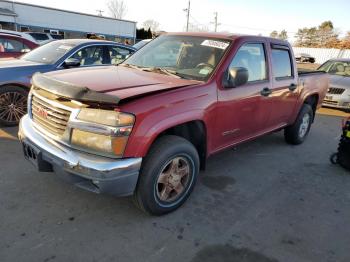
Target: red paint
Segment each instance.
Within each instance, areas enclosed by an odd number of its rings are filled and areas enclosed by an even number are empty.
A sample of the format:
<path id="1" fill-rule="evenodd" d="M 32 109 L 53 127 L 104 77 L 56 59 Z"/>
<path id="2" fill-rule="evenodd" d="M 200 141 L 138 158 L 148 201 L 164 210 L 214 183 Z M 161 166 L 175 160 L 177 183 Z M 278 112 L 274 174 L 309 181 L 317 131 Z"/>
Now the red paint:
<path id="1" fill-rule="evenodd" d="M 49 73 L 54 78 L 117 96 L 122 99 L 118 107 L 121 111 L 133 113 L 137 118 L 125 152 L 124 157 L 144 157 L 147 153 L 150 146 L 160 133 L 167 129 L 180 124 L 196 120 L 202 121 L 205 125 L 207 137 L 207 156 L 234 145 L 257 137 L 288 125 L 294 122 L 301 107 L 307 97 L 315 94 L 319 97 L 318 106 L 320 106 L 328 87 L 328 76 L 324 74 L 307 75 L 299 77 L 297 73 L 292 78 L 281 81 L 274 80 L 271 62 L 271 43 L 286 45 L 286 42 L 268 38 L 251 36 L 232 36 L 228 34 L 196 33 L 189 34 L 211 38 L 228 39 L 233 40 L 225 55 L 212 76 L 207 82 L 190 81 L 156 73 L 145 72 L 120 66 L 116 67 L 99 67 L 87 69 L 79 69 Z M 248 84 L 235 88 L 223 88 L 222 83 L 223 77 L 233 57 L 241 45 L 248 42 L 255 42 L 264 43 L 266 48 L 269 76 L 268 81 L 256 84 Z M 264 97 L 260 93 L 265 86 L 273 91 L 269 97 Z M 291 83 L 299 85 L 295 91 L 291 92 L 288 88 Z M 298 71 L 293 58 L 294 73 Z"/>

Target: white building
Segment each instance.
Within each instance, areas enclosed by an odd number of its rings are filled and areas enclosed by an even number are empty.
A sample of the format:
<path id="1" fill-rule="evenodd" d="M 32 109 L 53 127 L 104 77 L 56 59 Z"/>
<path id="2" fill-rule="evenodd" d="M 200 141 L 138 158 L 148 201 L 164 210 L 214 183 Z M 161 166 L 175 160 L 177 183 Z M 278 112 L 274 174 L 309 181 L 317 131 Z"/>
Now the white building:
<path id="1" fill-rule="evenodd" d="M 125 40 L 134 41 L 136 36 L 136 22 L 132 21 L 122 20 L 94 15 L 64 10 L 12 1 L 0 0 L 0 28 L 4 29 L 22 31 L 51 32 L 51 33 L 64 35 L 67 38 L 85 38 L 87 34 L 94 33 L 97 35 L 104 35 L 107 39 L 124 41 Z"/>

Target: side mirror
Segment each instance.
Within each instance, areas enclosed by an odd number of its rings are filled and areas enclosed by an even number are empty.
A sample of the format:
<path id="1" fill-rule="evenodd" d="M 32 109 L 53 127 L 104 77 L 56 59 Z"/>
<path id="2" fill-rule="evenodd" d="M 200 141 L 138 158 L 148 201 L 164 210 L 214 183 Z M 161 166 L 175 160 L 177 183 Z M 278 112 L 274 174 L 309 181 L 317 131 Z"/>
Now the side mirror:
<path id="1" fill-rule="evenodd" d="M 63 64 L 64 67 L 67 68 L 75 67 L 79 67 L 81 63 L 79 59 L 73 58 L 69 58 L 65 60 Z"/>
<path id="2" fill-rule="evenodd" d="M 228 88 L 237 87 L 245 84 L 248 82 L 249 74 L 247 69 L 242 67 L 233 67 L 229 69 L 224 80 L 224 87 Z"/>

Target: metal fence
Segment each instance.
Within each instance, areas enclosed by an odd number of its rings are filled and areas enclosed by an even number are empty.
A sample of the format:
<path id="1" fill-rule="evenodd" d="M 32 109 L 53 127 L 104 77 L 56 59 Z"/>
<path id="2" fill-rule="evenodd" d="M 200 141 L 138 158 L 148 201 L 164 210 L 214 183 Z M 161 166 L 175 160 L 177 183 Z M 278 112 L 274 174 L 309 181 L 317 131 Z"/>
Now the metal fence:
<path id="1" fill-rule="evenodd" d="M 294 54 L 306 53 L 314 57 L 316 61 L 316 63 L 321 64 L 332 58 L 350 58 L 350 50 L 333 49 L 321 48 L 311 48 L 297 47 L 293 47 Z"/>

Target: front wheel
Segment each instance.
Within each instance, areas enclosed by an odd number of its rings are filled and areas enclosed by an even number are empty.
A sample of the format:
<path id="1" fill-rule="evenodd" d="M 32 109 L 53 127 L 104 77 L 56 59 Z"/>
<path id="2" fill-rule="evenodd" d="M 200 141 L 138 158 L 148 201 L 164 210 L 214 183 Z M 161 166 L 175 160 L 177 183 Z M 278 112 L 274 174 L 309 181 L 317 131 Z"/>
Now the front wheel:
<path id="1" fill-rule="evenodd" d="M 199 157 L 196 148 L 188 141 L 182 137 L 172 136 L 163 136 L 157 140 L 151 148 L 142 166 L 138 183 L 134 196 L 134 199 L 138 207 L 150 214 L 155 215 L 162 215 L 174 211 L 184 203 L 191 193 L 194 187 L 199 171 Z"/>
<path id="2" fill-rule="evenodd" d="M 5 86 L 0 88 L 0 125 L 9 126 L 14 126 L 18 124 L 20 119 L 27 111 L 27 100 L 28 92 L 22 88 L 15 86 Z"/>
<path id="3" fill-rule="evenodd" d="M 302 107 L 294 124 L 285 128 L 284 134 L 286 142 L 290 144 L 297 145 L 303 143 L 307 136 L 310 130 L 314 115 L 313 110 L 311 106 L 305 103 Z"/>

